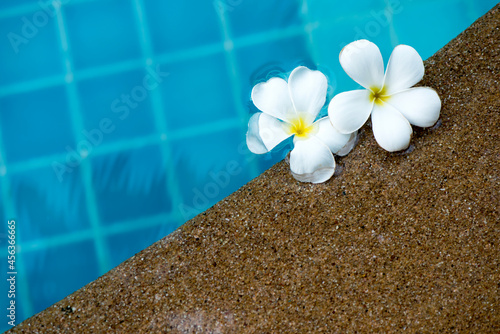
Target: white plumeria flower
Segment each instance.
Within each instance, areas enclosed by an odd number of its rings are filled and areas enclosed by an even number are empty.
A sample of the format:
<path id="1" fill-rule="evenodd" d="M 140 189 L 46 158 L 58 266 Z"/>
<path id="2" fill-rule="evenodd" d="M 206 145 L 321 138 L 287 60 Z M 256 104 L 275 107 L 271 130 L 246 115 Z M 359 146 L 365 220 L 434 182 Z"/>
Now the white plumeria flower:
<path id="1" fill-rule="evenodd" d="M 267 153 L 280 143 L 293 135 L 294 147 L 290 154 L 290 168 L 295 179 L 304 182 L 321 183 L 327 181 L 335 172 L 335 162 L 332 152 L 341 155 L 346 155 L 354 145 L 356 133 L 342 134 L 333 128 L 327 116 L 314 122 L 325 102 L 327 89 L 327 79 L 322 73 L 301 66 L 294 69 L 289 76 L 288 83 L 283 78 L 275 77 L 254 86 L 251 97 L 256 107 L 263 112 L 255 113 L 249 120 L 249 127 L 246 138 L 248 147 L 251 152 L 258 154 Z"/>
<path id="2" fill-rule="evenodd" d="M 421 80 L 424 74 L 424 67 L 422 59 L 414 48 L 406 45 L 398 45 L 392 52 L 384 76 L 384 64 L 380 50 L 375 44 L 366 40 L 359 40 L 349 44 L 340 52 L 340 63 L 347 74 L 355 81 L 367 89 L 350 91 L 339 94 L 333 98 L 329 105 L 328 111 L 330 119 L 334 127 L 342 133 L 350 133 L 361 128 L 371 114 L 373 133 L 378 144 L 386 150 L 392 152 L 406 149 L 409 145 L 412 134 L 411 124 L 421 127 L 429 127 L 435 124 L 440 115 L 441 101 L 436 91 L 430 88 L 422 87 L 410 88 Z"/>

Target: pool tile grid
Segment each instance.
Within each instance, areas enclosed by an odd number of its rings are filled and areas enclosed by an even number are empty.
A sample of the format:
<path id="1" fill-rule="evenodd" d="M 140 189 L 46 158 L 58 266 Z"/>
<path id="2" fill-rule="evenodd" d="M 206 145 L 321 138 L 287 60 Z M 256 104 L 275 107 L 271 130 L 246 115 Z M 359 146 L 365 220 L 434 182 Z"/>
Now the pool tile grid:
<path id="1" fill-rule="evenodd" d="M 82 159 L 80 166 L 82 180 L 85 196 L 86 210 L 88 214 L 92 229 L 93 238 L 95 242 L 96 253 L 98 258 L 99 270 L 103 274 L 110 265 L 109 255 L 101 232 L 101 225 L 95 195 L 92 189 L 92 173 L 89 159 Z M 84 140 L 82 132 L 84 128 L 83 116 L 82 115 L 80 97 L 77 91 L 76 85 L 72 80 L 65 85 L 70 104 L 69 109 L 75 142 Z M 59 29 L 59 36 L 63 52 L 63 56 L 66 72 L 64 77 L 72 77 L 73 73 L 73 62 L 70 50 L 69 42 L 67 38 L 65 20 L 64 15 L 60 7 L 56 7 L 57 24 Z"/>
<path id="2" fill-rule="evenodd" d="M 162 159 L 166 167 L 167 183 L 166 185 L 167 193 L 173 199 L 173 203 L 172 207 L 175 208 L 182 203 L 182 199 L 180 193 L 180 186 L 176 177 L 173 164 L 168 162 L 172 161 L 172 154 L 169 141 L 167 127 L 167 121 L 162 111 L 163 100 L 159 92 L 157 89 L 151 91 L 152 106 L 155 123 L 157 127 L 157 133 L 160 134 L 162 142 L 160 146 Z M 154 57 L 149 36 L 148 25 L 146 16 L 144 12 L 144 5 L 142 0 L 133 0 L 137 21 L 136 26 L 139 31 L 140 44 L 146 66 L 153 63 L 153 57 Z"/>
<path id="3" fill-rule="evenodd" d="M 63 11 L 57 7 L 57 23 L 65 71 L 62 76 L 54 76 L 0 87 L 0 97 L 56 86 L 63 85 L 69 98 L 72 129 L 76 141 L 81 140 L 80 134 L 83 129 L 83 122 L 80 107 L 80 97 L 75 85 L 76 80 L 121 72 L 142 67 L 157 58 L 161 61 L 175 61 L 187 56 L 194 58 L 201 57 L 215 53 L 224 52 L 227 61 L 232 83 L 237 85 L 240 81 L 234 54 L 229 46 L 237 44 L 232 41 L 228 32 L 229 28 L 220 15 L 224 44 L 198 47 L 192 50 L 162 55 L 155 57 L 152 52 L 146 28 L 147 24 L 142 0 L 133 0 L 137 15 L 137 25 L 144 59 L 140 62 L 134 60 L 75 72 L 72 64 L 71 43 L 67 38 Z M 89 159 L 83 159 L 81 166 L 81 177 L 91 224 L 91 230 L 81 231 L 23 243 L 22 236 L 18 236 L 19 246 L 18 254 L 33 252 L 93 239 L 100 275 L 109 269 L 109 251 L 106 247 L 104 237 L 142 229 L 146 226 L 155 226 L 168 221 L 180 221 L 181 217 L 176 212 L 124 222 L 120 222 L 104 227 L 99 217 L 95 195 L 92 186 L 92 175 Z M 192 136 L 235 128 L 240 128 L 243 134 L 246 130 L 246 112 L 236 98 L 234 102 L 238 111 L 239 119 L 224 120 L 201 126 L 178 130 L 167 136 L 155 135 L 116 142 L 110 145 L 98 146 L 91 156 L 96 156 L 146 145 L 159 144 L 163 147 L 163 159 L 169 162 L 170 155 L 169 148 L 170 140 Z M 8 217 L 17 217 L 13 204 L 8 205 L 10 189 L 9 174 L 22 172 L 48 166 L 55 160 L 62 160 L 65 154 L 55 154 L 14 163 L 10 166 L 6 166 L 3 158 L 0 167 L 2 179 L 3 206 Z M 301 29 L 285 29 L 282 34 L 278 31 L 266 38 L 265 34 L 243 39 L 241 45 L 246 46 L 296 35 L 302 33 Z M 152 96 L 155 119 L 160 134 L 167 134 L 164 116 L 160 111 L 162 104 L 161 97 L 158 92 Z M 29 297 L 29 288 L 25 279 L 23 299 L 22 301 L 25 318 L 33 313 L 33 303 Z M 10 15 L 26 14 L 40 8 L 26 5 L 10 10 Z M 177 186 L 169 187 L 174 182 L 169 182 L 166 190 L 170 196 L 174 195 L 176 203 L 182 201 Z M 255 161 L 251 172 L 254 177 L 258 175 Z M 175 180 L 175 172 L 169 169 L 170 180 Z M 24 269 L 19 267 L 19 277 L 23 277 Z M 1 145 L 0 154 L 6 149 Z M 0 17 L 6 17 L 5 10 Z"/>
<path id="4" fill-rule="evenodd" d="M 217 12 L 223 34 L 224 47 L 224 51 L 231 83 L 233 103 L 239 117 L 242 136 L 246 133 L 248 121 L 248 112 L 241 103 L 239 103 L 238 94 L 241 90 L 241 82 L 243 81 L 239 71 L 236 56 L 234 52 L 234 43 L 232 39 L 230 26 L 228 24 L 226 12 L 222 8 L 221 0 L 215 0 L 219 2 L 218 10 Z M 258 176 L 258 167 L 253 159 L 250 168 L 250 172 L 253 177 Z M 246 153 L 250 155 L 250 152 Z"/>

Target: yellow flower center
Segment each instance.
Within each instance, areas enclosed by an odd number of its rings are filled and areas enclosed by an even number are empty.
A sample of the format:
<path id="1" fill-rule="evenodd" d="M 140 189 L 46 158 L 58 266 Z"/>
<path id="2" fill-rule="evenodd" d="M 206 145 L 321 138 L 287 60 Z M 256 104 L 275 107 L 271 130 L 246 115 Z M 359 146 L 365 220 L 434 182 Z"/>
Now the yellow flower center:
<path id="1" fill-rule="evenodd" d="M 390 95 L 387 95 L 387 92 L 385 87 L 380 88 L 376 87 L 371 87 L 370 90 L 370 94 L 369 99 L 370 97 L 370 102 L 374 102 L 379 105 L 381 105 L 385 102 L 390 98 Z"/>
<path id="2" fill-rule="evenodd" d="M 315 127 L 311 124 L 313 123 L 308 121 L 308 118 L 306 114 L 299 114 L 295 119 L 291 120 L 290 119 L 290 124 L 288 124 L 288 133 L 302 139 L 308 138 L 311 134 L 315 132 Z"/>

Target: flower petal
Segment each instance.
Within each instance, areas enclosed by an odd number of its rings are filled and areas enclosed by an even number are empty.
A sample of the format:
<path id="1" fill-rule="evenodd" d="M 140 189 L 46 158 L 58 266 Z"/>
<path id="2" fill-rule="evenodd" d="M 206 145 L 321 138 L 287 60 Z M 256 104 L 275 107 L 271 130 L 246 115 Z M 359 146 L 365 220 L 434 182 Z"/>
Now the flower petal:
<path id="1" fill-rule="evenodd" d="M 311 115 L 313 120 L 314 120 L 325 103 L 328 84 L 327 83 L 327 79 L 324 74 L 319 71 L 314 71 L 302 66 L 300 66 L 293 70 L 289 77 L 288 84 L 290 95 L 296 111 L 297 113 L 306 112 Z"/>
<path id="2" fill-rule="evenodd" d="M 390 152 L 400 151 L 406 149 L 409 145 L 412 133 L 411 125 L 401 113 L 389 104 L 386 103 L 381 106 L 375 105 L 371 115 L 373 133 L 378 144 L 384 149 Z"/>
<path id="3" fill-rule="evenodd" d="M 275 77 L 265 82 L 259 83 L 253 87 L 251 95 L 252 100 L 256 107 L 263 112 L 276 118 L 286 121 L 292 118 L 296 115 L 290 96 L 287 82 L 281 78 Z"/>
<path id="4" fill-rule="evenodd" d="M 313 135 L 318 139 L 330 148 L 331 151 L 336 154 L 345 147 L 351 138 L 351 134 L 343 134 L 339 132 L 332 126 L 330 121 L 328 117 L 324 117 L 314 123 L 318 127 L 318 131 Z M 347 151 L 344 155 L 348 153 Z"/>
<path id="5" fill-rule="evenodd" d="M 384 84 L 386 90 L 386 94 L 390 95 L 409 88 L 416 84 L 423 78 L 424 72 L 424 65 L 422 59 L 416 50 L 412 47 L 405 45 L 397 45 L 394 49 L 390 57 L 387 68 Z"/>
<path id="6" fill-rule="evenodd" d="M 356 131 L 363 126 L 372 111 L 374 102 L 370 102 L 370 90 L 355 90 L 341 93 L 335 96 L 331 101 L 328 108 L 328 115 L 333 126 L 341 133 L 349 134 Z"/>
<path id="7" fill-rule="evenodd" d="M 310 137 L 309 139 L 296 141 L 294 149 L 290 152 L 290 166 L 293 177 L 302 182 L 321 183 L 327 181 L 334 174 L 335 168 L 335 161 L 332 153 L 328 147 L 315 137 Z"/>
<path id="8" fill-rule="evenodd" d="M 357 131 L 352 133 L 351 133 L 348 141 L 344 146 L 342 149 L 337 152 L 336 151 L 336 155 L 341 156 L 345 156 L 353 149 L 356 144 L 358 140 L 358 135 Z"/>
<path id="9" fill-rule="evenodd" d="M 391 96 L 387 102 L 400 112 L 401 112 L 406 119 L 412 124 L 421 127 L 429 127 L 435 124 L 439 117 L 441 108 L 441 101 L 437 93 L 434 89 L 426 87 L 417 87 L 411 89 L 405 90 Z"/>
<path id="10" fill-rule="evenodd" d="M 382 88 L 384 80 L 384 65 L 381 53 L 378 47 L 372 42 L 365 40 L 358 40 L 344 47 L 340 54 L 339 59 L 342 66 L 346 73 L 355 81 L 367 89 L 374 87 Z"/>
<path id="11" fill-rule="evenodd" d="M 247 145 L 250 151 L 256 154 L 263 154 L 268 152 L 274 148 L 277 145 L 290 136 L 285 130 L 282 122 L 275 118 L 264 113 L 256 113 L 250 118 L 246 138 Z"/>

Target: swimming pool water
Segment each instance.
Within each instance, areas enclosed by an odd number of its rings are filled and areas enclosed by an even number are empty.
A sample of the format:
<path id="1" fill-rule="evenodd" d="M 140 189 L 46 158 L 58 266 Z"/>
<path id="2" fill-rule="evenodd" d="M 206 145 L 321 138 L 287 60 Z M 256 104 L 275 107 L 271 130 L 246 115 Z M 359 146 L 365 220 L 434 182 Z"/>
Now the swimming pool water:
<path id="1" fill-rule="evenodd" d="M 338 1 L 326 0 L 226 0 L 204 1 L 120 0 L 64 0 L 54 1 L 18 0 L 0 2 L 0 218 L 0 270 L 7 276 L 7 219 L 16 219 L 16 323 L 40 311 L 103 274 L 129 257 L 171 232 L 187 220 L 237 189 L 284 157 L 284 151 L 258 156 L 250 154 L 245 145 L 247 121 L 255 108 L 250 102 L 251 87 L 273 73 L 290 71 L 299 64 L 321 69 L 330 79 L 329 97 L 356 87 L 339 66 L 338 57 L 341 48 L 355 39 L 367 38 L 378 44 L 386 60 L 395 45 L 403 43 L 414 46 L 425 60 L 497 3 L 493 0 L 441 0 L 437 1 L 387 0 Z M 2 307 L 7 307 L 9 286 L 3 279 L 0 289 Z M 3 331 L 10 328 L 4 315 L 0 327 Z"/>

